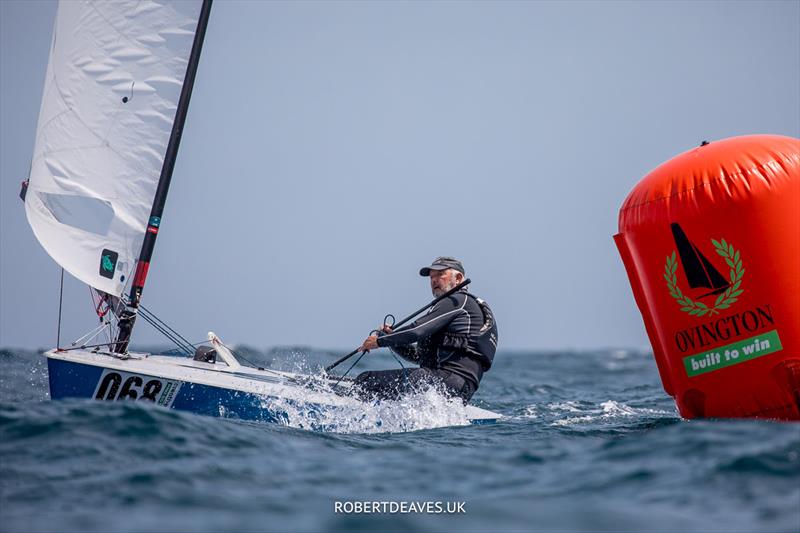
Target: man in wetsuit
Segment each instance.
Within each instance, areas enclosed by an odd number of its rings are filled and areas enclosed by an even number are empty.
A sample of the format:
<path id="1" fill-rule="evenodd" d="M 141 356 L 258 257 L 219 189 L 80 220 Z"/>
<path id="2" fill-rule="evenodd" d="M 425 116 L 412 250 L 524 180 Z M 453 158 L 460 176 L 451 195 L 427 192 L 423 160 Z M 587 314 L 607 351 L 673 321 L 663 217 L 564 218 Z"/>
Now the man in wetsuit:
<path id="1" fill-rule="evenodd" d="M 466 287 L 439 301 L 421 318 L 397 331 L 385 326 L 381 335 L 371 335 L 362 343 L 361 350 L 367 351 L 386 346 L 408 361 L 418 364 L 420 368 L 362 372 L 355 380 L 355 389 L 363 399 L 395 399 L 422 386 L 438 386 L 449 396 L 460 397 L 466 404 L 477 389 L 484 372 L 491 366 L 497 343 L 497 327 L 490 309 L 486 303 L 468 293 Z M 420 270 L 420 276 L 429 276 L 433 296 L 439 297 L 460 284 L 465 278 L 463 263 L 452 257 L 438 257 L 431 265 Z"/>

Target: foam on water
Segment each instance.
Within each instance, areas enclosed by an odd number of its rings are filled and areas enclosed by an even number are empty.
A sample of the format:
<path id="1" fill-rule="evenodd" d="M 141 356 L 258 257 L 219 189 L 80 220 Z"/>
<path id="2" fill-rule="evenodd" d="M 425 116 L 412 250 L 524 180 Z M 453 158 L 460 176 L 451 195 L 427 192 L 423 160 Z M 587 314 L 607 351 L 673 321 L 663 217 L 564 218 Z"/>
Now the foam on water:
<path id="1" fill-rule="evenodd" d="M 333 400 L 338 400 L 328 405 L 323 405 L 283 398 L 263 400 L 262 407 L 271 411 L 282 413 L 280 420 L 284 425 L 295 428 L 338 433 L 396 433 L 443 427 L 469 425 L 466 408 L 460 400 L 446 397 L 438 388 L 431 386 L 419 390 L 398 400 L 385 400 L 370 402 L 351 401 L 344 403 L 330 391 Z"/>
<path id="2" fill-rule="evenodd" d="M 623 417 L 631 417 L 643 415 L 658 416 L 673 416 L 670 412 L 647 408 L 633 408 L 623 403 L 612 400 L 606 400 L 598 405 L 581 403 L 572 401 L 548 404 L 547 406 L 554 414 L 570 413 L 583 414 L 579 416 L 573 416 L 556 420 L 550 425 L 559 426 L 569 426 Z"/>
<path id="3" fill-rule="evenodd" d="M 358 434 L 397 433 L 444 427 L 470 425 L 466 408 L 460 400 L 447 397 L 442 388 L 433 386 L 423 387 L 411 394 L 405 394 L 401 399 L 366 402 L 355 400 L 346 389 L 347 382 L 343 382 L 336 392 L 328 374 L 323 371 L 319 363 L 310 361 L 308 351 L 294 349 L 276 350 L 276 358 L 266 365 L 271 368 L 300 375 L 308 388 L 298 387 L 290 398 L 263 397 L 261 407 L 277 418 L 279 423 L 291 428 L 346 434 Z M 228 414 L 221 411 L 221 416 Z"/>

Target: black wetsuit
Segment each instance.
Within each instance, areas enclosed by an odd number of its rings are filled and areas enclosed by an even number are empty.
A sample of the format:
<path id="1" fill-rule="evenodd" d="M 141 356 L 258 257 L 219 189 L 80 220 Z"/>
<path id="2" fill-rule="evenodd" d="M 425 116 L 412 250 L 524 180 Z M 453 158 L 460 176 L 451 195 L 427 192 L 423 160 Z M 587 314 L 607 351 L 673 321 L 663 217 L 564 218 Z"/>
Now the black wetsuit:
<path id="1" fill-rule="evenodd" d="M 356 389 L 364 399 L 394 399 L 422 385 L 443 385 L 446 392 L 452 396 L 459 396 L 467 403 L 477 389 L 484 372 L 490 368 L 494 352 L 487 356 L 479 351 L 480 345 L 474 341 L 485 323 L 486 317 L 476 298 L 462 290 L 440 301 L 429 310 L 427 314 L 410 325 L 390 334 L 379 336 L 376 343 L 382 347 L 388 347 L 406 360 L 419 364 L 420 368 L 362 372 L 355 380 Z M 494 346 L 496 346 L 496 325 L 495 332 Z"/>

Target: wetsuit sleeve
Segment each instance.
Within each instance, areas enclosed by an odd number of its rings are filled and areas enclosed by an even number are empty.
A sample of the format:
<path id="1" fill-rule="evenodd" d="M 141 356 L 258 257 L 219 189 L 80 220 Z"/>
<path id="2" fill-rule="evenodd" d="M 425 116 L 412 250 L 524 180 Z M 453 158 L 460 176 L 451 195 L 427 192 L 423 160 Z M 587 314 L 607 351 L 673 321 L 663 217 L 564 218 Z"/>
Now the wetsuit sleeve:
<path id="1" fill-rule="evenodd" d="M 462 311 L 466 303 L 467 295 L 462 293 L 457 293 L 438 302 L 428 314 L 422 317 L 407 327 L 393 333 L 378 337 L 377 344 L 382 347 L 393 347 L 411 344 L 430 336 L 447 327 L 452 320 Z"/>
<path id="2" fill-rule="evenodd" d="M 402 346 L 394 346 L 389 348 L 395 353 L 404 359 L 413 363 L 419 363 L 420 359 L 415 346 L 409 345 Z"/>

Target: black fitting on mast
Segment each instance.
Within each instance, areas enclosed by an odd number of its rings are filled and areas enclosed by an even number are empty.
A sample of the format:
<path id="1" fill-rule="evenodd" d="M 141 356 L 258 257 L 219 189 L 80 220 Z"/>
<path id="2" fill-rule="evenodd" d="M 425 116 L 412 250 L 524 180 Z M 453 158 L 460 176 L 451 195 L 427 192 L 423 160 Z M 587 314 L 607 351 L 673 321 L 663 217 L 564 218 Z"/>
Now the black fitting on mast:
<path id="1" fill-rule="evenodd" d="M 113 350 L 118 353 L 126 353 L 132 330 L 135 322 L 143 288 L 149 268 L 172 176 L 198 66 L 211 8 L 212 0 L 203 0 L 197 27 L 193 43 L 170 137 L 155 196 L 130 292 L 128 306 L 120 315 L 118 325 L 118 335 Z"/>

